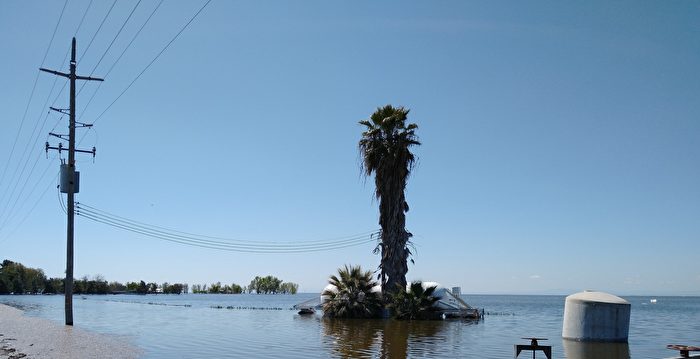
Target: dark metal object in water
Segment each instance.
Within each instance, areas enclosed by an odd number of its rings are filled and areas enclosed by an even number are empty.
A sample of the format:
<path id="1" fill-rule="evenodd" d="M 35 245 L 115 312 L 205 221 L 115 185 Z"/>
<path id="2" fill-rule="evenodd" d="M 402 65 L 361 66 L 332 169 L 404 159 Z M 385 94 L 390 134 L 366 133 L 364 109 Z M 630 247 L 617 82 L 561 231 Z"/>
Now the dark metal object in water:
<path id="1" fill-rule="evenodd" d="M 700 358 L 700 356 L 696 355 L 690 356 L 690 352 L 699 351 L 700 351 L 700 347 L 692 346 L 681 345 L 669 344 L 666 349 L 677 350 L 680 352 L 680 358 Z"/>
<path id="2" fill-rule="evenodd" d="M 514 345 L 515 349 L 515 358 L 517 358 L 520 353 L 524 350 L 533 352 L 533 359 L 535 358 L 536 351 L 542 351 L 548 359 L 552 359 L 551 346 L 539 345 L 537 340 L 548 340 L 545 338 L 527 337 L 529 338 L 521 338 L 526 339 L 532 342 L 528 345 L 517 345 L 519 344 Z"/>

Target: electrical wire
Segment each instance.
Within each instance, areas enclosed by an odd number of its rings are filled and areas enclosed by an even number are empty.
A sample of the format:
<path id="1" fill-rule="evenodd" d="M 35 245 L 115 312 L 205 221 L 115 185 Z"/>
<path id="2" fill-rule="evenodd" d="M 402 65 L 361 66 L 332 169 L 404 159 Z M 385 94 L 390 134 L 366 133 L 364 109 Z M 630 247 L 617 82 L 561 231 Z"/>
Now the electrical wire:
<path id="1" fill-rule="evenodd" d="M 31 133 L 30 138 L 25 147 L 24 153 L 28 154 L 30 146 L 31 146 L 33 142 L 36 147 L 41 132 L 42 132 L 48 118 L 50 111 L 47 111 L 43 121 L 41 121 L 42 113 L 40 113 L 36 123 Z M 3 207 L 2 211 L 0 211 L 0 219 L 5 212 L 5 209 L 10 208 L 9 203 L 11 202 L 13 197 L 20 182 L 24 182 L 20 193 L 22 193 L 27 184 L 28 181 L 22 181 L 22 179 L 28 163 L 29 162 L 24 159 L 24 154 L 21 158 L 21 163 L 24 163 L 21 171 L 18 177 L 13 176 L 9 183 L 11 183 L 16 179 L 15 185 L 13 187 L 7 200 L 8 205 Z M 51 88 L 42 108 L 46 108 L 48 105 L 58 80 L 58 76 L 54 76 L 54 80 L 52 84 Z M 67 85 L 67 81 L 51 103 L 51 106 L 55 106 L 58 99 Z M 66 52 L 63 61 L 60 63 L 59 68 L 66 62 L 69 52 Z M 2 200 L 0 198 L 0 203 L 2 203 L 5 197 L 3 192 Z M 15 204 L 10 209 L 10 214 L 14 210 Z M 42 127 L 37 127 L 40 122 L 42 123 Z M 19 194 L 14 203 L 20 198 Z M 30 174 L 26 177 L 31 177 L 31 172 Z M 33 167 L 36 165 L 37 158 Z M 0 229 L 3 227 L 0 224 Z M 15 175 L 18 173 L 16 170 Z M 19 162 L 17 167 L 19 168 Z"/>
<path id="2" fill-rule="evenodd" d="M 325 251 L 350 247 L 374 242 L 379 236 L 378 231 L 374 231 L 343 237 L 339 239 L 296 242 L 279 242 L 245 241 L 228 239 L 224 240 L 214 240 L 210 238 L 221 238 L 209 236 L 198 235 L 151 225 L 117 216 L 108 214 L 104 211 L 94 209 L 82 203 L 76 203 L 76 215 L 110 226 L 154 238 L 180 244 L 220 250 L 255 253 L 299 253 Z"/>
<path id="3" fill-rule="evenodd" d="M 40 73 L 41 72 L 37 71 L 28 102 L 27 103 L 19 128 L 14 140 L 12 148 L 9 154 L 7 163 L 9 164 L 14 153 L 15 148 L 25 120 L 36 89 Z M 65 0 L 64 4 L 48 45 L 41 63 L 40 68 L 44 65 L 45 61 L 50 49 L 56 34 L 58 28 L 64 13 L 68 0 Z M 0 186 L 4 179 L 8 166 L 6 166 L 3 171 L 3 173 L 0 177 Z"/>
<path id="4" fill-rule="evenodd" d="M 195 19 L 212 0 L 208 0 L 194 15 L 165 46 L 137 76 L 108 107 L 108 108 L 104 110 L 98 118 L 102 116 L 138 79 L 169 47 Z M 101 22 L 100 25 L 93 35 L 88 45 L 80 57 L 81 60 L 91 46 L 94 40 L 112 11 L 117 1 L 115 0 Z M 17 180 L 13 189 L 10 193 L 10 197 L 6 200 L 10 203 L 16 191 L 17 186 L 22 178 L 27 165 L 25 161 L 22 173 Z M 139 33 L 150 19 L 158 8 L 162 4 L 162 0 L 156 7 L 142 27 L 139 29 Z M 76 31 L 77 33 L 92 3 L 91 2 L 86 9 Z M 56 96 L 53 102 L 54 105 L 68 84 L 65 84 Z M 45 108 L 56 84 L 57 78 L 55 80 L 44 107 Z M 12 212 L 19 201 L 20 196 L 17 196 L 10 212 Z M 2 213 L 0 219 L 4 213 L 9 206 L 3 206 Z M 1 226 L 0 224 L 0 231 L 4 227 L 8 220 L 5 220 Z M 22 193 L 28 181 L 25 181 L 20 193 Z M 85 136 L 85 133 L 80 140 L 79 144 L 81 143 Z M 126 49 L 120 54 L 120 58 L 125 53 Z M 135 40 L 136 36 L 131 41 L 128 46 Z M 111 69 L 115 66 L 117 61 L 116 60 Z M 6 192 L 2 192 L 4 197 Z M 68 51 L 66 54 L 66 59 L 67 57 Z"/>
<path id="5" fill-rule="evenodd" d="M 79 31 L 94 0 L 91 0 L 88 4 L 74 33 L 72 37 L 76 37 Z M 72 46 L 71 44 L 67 49 L 62 62 L 58 68 L 63 69 L 64 64 L 67 64 L 68 54 L 69 56 Z M 59 92 L 58 96 L 54 100 L 52 106 L 55 104 L 58 98 L 68 85 L 68 82 L 66 82 Z M 53 88 L 51 92 L 53 92 Z"/>
<path id="6" fill-rule="evenodd" d="M 340 249 L 374 242 L 374 239 L 366 239 L 365 241 L 332 246 L 301 248 L 262 248 L 233 246 L 220 244 L 195 241 L 181 239 L 176 237 L 160 235 L 139 229 L 131 227 L 105 219 L 100 218 L 80 212 L 79 216 L 85 218 L 117 228 L 154 238 L 170 242 L 191 246 L 227 251 L 251 253 L 303 253 L 324 251 Z"/>
<path id="7" fill-rule="evenodd" d="M 0 245 L 9 238 L 11 238 L 24 223 L 35 209 L 41 201 L 51 187 L 52 183 L 50 183 L 45 189 L 30 209 L 25 215 L 22 219 L 13 230 L 8 233 L 8 235 L 3 238 L 0 238 Z M 58 173 L 57 173 L 53 180 L 58 179 Z M 41 182 L 37 182 L 37 184 Z M 55 155 L 54 158 L 55 160 Z M 43 174 L 42 177 L 43 179 Z"/>
<path id="8" fill-rule="evenodd" d="M 119 36 L 128 22 L 129 21 L 140 4 L 142 0 L 139 0 L 131 11 L 110 43 L 98 61 L 93 68 L 88 76 L 92 77 L 97 68 L 111 48 L 116 40 Z M 87 83 L 87 81 L 84 81 L 81 86 L 77 93 L 78 96 Z"/>
<path id="9" fill-rule="evenodd" d="M 24 166 L 20 175 L 12 191 L 3 191 L 2 196 L 0 199 L 0 204 L 2 204 L 7 194 L 11 194 L 7 199 L 8 206 L 2 206 L 2 211 L 0 211 L 0 220 L 8 208 L 10 209 L 5 220 L 0 226 L 0 233 L 8 222 L 20 213 L 22 208 L 26 202 L 22 201 L 20 209 L 14 212 L 14 209 L 29 182 L 29 181 L 40 156 L 38 156 L 33 165 L 27 180 L 21 181 L 28 162 L 23 160 Z M 66 0 L 62 9 L 61 14 L 54 30 L 40 67 L 44 66 L 47 55 L 54 39 L 68 1 Z M 36 207 L 45 194 L 51 186 L 50 183 L 37 201 L 25 215 L 22 220 L 12 232 L 13 234 L 26 220 Z M 91 7 L 93 0 L 91 0 L 84 11 L 80 21 L 74 32 L 74 38 L 78 34 Z M 37 133 L 36 131 L 36 124 L 29 141 L 24 153 L 27 153 L 32 138 L 34 138 L 35 134 L 41 133 L 45 125 L 49 113 L 47 112 L 41 127 Z M 44 170 L 38 181 L 34 185 L 27 198 L 30 198 L 46 174 L 50 167 L 50 163 Z M 58 79 L 57 75 L 54 80 L 46 100 L 42 108 L 46 108 L 53 93 Z M 27 110 L 31 102 L 39 76 L 41 72 L 37 71 L 34 87 L 22 120 L 22 124 L 27 113 Z M 61 70 L 67 63 L 68 56 L 72 47 L 70 45 L 65 54 L 63 59 L 57 67 Z M 16 191 L 16 187 L 19 182 L 23 183 L 20 192 L 11 208 L 9 205 Z M 69 83 L 66 82 L 54 99 L 51 106 L 55 105 L 58 99 Z M 49 163 L 56 159 L 58 155 L 54 155 Z M 11 184 L 15 179 L 14 175 L 9 183 Z M 5 167 L 3 174 L 8 169 L 9 165 Z M 41 118 L 41 113 L 37 121 L 37 125 Z M 58 123 L 57 122 L 51 131 L 53 131 Z M 37 134 L 36 140 L 37 142 L 39 138 Z M 16 176 L 17 171 L 13 172 Z M 14 144 L 12 151 L 14 153 Z M 10 160 L 8 157 L 8 165 Z"/>
<path id="10" fill-rule="evenodd" d="M 22 181 L 25 172 L 29 161 L 25 161 L 23 156 L 21 161 L 23 164 L 19 177 L 14 176 L 10 182 L 11 183 L 16 179 L 16 181 L 10 192 L 9 190 L 10 195 L 7 199 L 7 206 L 3 206 L 0 212 L 0 220 L 2 217 L 8 208 L 9 208 L 8 216 L 2 224 L 0 224 L 0 229 L 2 229 L 7 222 L 10 215 L 9 213 L 14 213 L 14 210 L 19 200 L 27 185 L 28 180 Z M 30 140 L 25 148 L 25 153 L 28 153 L 30 146 L 33 142 L 35 147 L 40 137 L 39 137 L 44 128 L 50 112 L 49 110 L 44 118 L 43 122 L 41 122 L 41 113 L 39 116 L 30 137 Z M 115 0 L 96 31 L 93 35 L 92 39 L 90 45 L 99 32 L 107 18 L 111 12 L 117 0 Z M 55 76 L 51 89 L 42 108 L 46 108 L 53 93 L 59 76 Z M 89 10 L 93 2 L 91 1 L 84 12 L 80 22 L 77 27 L 74 33 L 74 37 L 78 33 Z M 66 82 L 61 88 L 51 104 L 51 106 L 55 106 L 56 102 L 67 86 L 68 82 Z M 12 199 L 20 182 L 24 183 L 23 184 L 13 204 L 9 205 L 12 201 Z M 65 63 L 70 52 L 70 46 L 58 68 L 62 68 Z M 32 174 L 40 156 L 38 156 L 34 162 L 27 178 L 31 178 Z M 0 203 L 3 203 L 5 192 L 4 193 Z M 41 127 L 37 127 L 40 122 L 42 123 Z M 84 55 L 87 51 L 87 47 L 83 54 Z M 43 60 L 41 67 L 43 67 Z M 56 27 L 58 29 L 58 23 Z"/>
<path id="11" fill-rule="evenodd" d="M 8 206 L 10 209 L 6 216 L 4 221 L 0 224 L 0 228 L 3 228 L 9 220 L 13 217 L 11 213 L 15 213 L 14 211 L 16 207 L 19 202 L 19 200 L 24 192 L 24 189 L 26 189 L 26 185 L 27 181 L 22 187 L 21 190 L 15 199 L 11 206 Z M 32 166 L 30 175 L 34 172 L 34 168 L 35 169 L 38 162 L 38 159 L 42 157 L 40 152 L 38 155 Z"/>
<path id="12" fill-rule="evenodd" d="M 206 2 L 190 19 L 179 31 L 163 48 L 149 63 L 129 84 L 95 119 L 93 122 L 93 124 L 99 120 L 124 94 L 153 64 L 170 46 L 195 19 L 208 5 L 212 0 L 207 0 Z"/>
<path id="13" fill-rule="evenodd" d="M 15 208 L 26 188 L 29 181 L 28 179 L 31 178 L 41 156 L 41 150 L 37 155 L 32 165 L 26 180 L 22 181 L 23 178 L 28 165 L 31 153 L 29 145 L 33 142 L 35 147 L 37 146 L 40 136 L 39 138 L 41 132 L 44 128 L 48 119 L 50 111 L 47 111 L 46 115 L 41 123 L 41 127 L 36 131 L 38 123 L 36 124 L 31 137 L 25 149 L 27 156 L 26 161 L 22 155 L 22 159 L 23 165 L 20 174 L 16 179 L 12 188 L 10 195 L 7 199 L 7 206 L 4 206 L 0 213 L 0 220 L 5 213 L 8 213 L 8 216 L 2 224 L 0 224 L 0 228 L 2 228 L 9 218 L 10 214 L 14 212 Z M 12 203 L 12 199 L 20 182 L 23 182 L 19 192 Z M 10 211 L 6 212 L 7 208 Z M 13 175 L 13 181 L 15 178 Z"/>
<path id="14" fill-rule="evenodd" d="M 363 243 L 354 243 L 332 247 L 300 249 L 261 249 L 239 248 L 191 241 L 187 241 L 165 236 L 161 236 L 148 232 L 114 223 L 110 221 L 97 218 L 82 213 L 78 216 L 85 218 L 117 228 L 170 242 L 191 246 L 218 250 L 248 253 L 304 253 L 324 251 L 340 249 L 358 245 Z M 366 243 L 370 243 L 375 240 L 367 240 Z"/>
<path id="15" fill-rule="evenodd" d="M 22 200 L 20 207 L 15 212 L 14 210 L 10 212 L 0 227 L 0 233 L 3 228 L 15 218 L 22 210 L 24 206 L 27 202 Z M 31 198 L 34 193 L 39 185 L 45 177 L 51 167 L 52 166 L 46 166 L 44 170 L 40 176 L 38 181 L 36 181 L 26 198 Z M 25 218 L 31 213 L 36 206 L 35 204 L 25 216 Z M 51 158 L 51 163 L 59 156 L 56 154 Z M 48 186 L 44 193 L 51 187 L 51 182 Z M 24 220 L 21 221 L 24 222 Z"/>
<path id="16" fill-rule="evenodd" d="M 104 79 L 106 79 L 120 60 L 131 46 L 136 39 L 144 28 L 149 22 L 153 16 L 165 0 L 161 0 L 152 11 L 145 21 L 141 26 L 121 53 L 109 69 L 103 76 Z M 100 89 L 104 81 L 100 81 L 97 87 L 86 104 L 83 109 L 80 113 L 79 119 L 82 117 Z"/>
<path id="17" fill-rule="evenodd" d="M 78 32 L 80 29 L 89 10 L 94 0 L 90 0 L 87 7 L 86 8 L 77 27 L 74 33 L 73 37 L 76 37 Z"/>
<path id="18" fill-rule="evenodd" d="M 136 223 L 142 223 L 129 220 L 124 220 L 111 216 L 102 214 L 82 208 L 80 204 L 76 204 L 77 211 L 80 215 L 87 214 L 100 219 L 109 221 L 160 236 L 207 244 L 237 247 L 252 249 L 258 249 L 262 248 L 269 249 L 283 248 L 290 249 L 301 249 L 342 245 L 366 241 L 369 238 L 374 237 L 376 231 L 363 233 L 345 237 L 341 240 L 312 241 L 298 242 L 272 242 L 232 240 L 228 239 L 224 241 L 206 239 L 212 236 L 194 235 L 183 235 L 178 231 L 153 229 L 157 226 L 133 224 Z"/>
<path id="19" fill-rule="evenodd" d="M 112 11 L 118 0 L 114 0 L 114 1 L 95 32 L 92 37 L 87 46 L 81 55 L 78 60 L 78 62 L 80 62 L 91 46 L 94 40 Z"/>
<path id="20" fill-rule="evenodd" d="M 28 102 L 27 103 L 23 116 L 20 122 L 20 125 L 7 160 L 8 165 L 4 167 L 2 175 L 0 175 L 0 186 L 1 186 L 10 163 L 25 120 L 36 89 L 40 73 L 40 71 L 37 71 Z M 44 64 L 60 24 L 66 7 L 69 0 L 65 0 L 64 4 L 55 27 L 41 63 L 40 67 L 43 67 Z M 2 202 L 0 199 L 0 203 Z"/>
<path id="21" fill-rule="evenodd" d="M 116 215 L 96 208 L 88 205 L 83 202 L 75 204 L 82 210 L 91 212 L 118 220 L 135 226 L 144 227 L 164 233 L 175 233 L 190 238 L 197 238 L 218 240 L 248 244 L 265 244 L 269 245 L 286 244 L 296 244 L 288 241 L 284 242 L 256 241 L 204 235 L 181 231 L 137 221 Z M 345 236 L 326 239 L 322 240 L 297 242 L 297 243 L 305 245 L 321 243 L 325 244 L 330 243 L 338 243 L 356 239 L 358 237 L 370 236 L 378 231 L 369 231 L 349 236 Z"/>
<path id="22" fill-rule="evenodd" d="M 58 200 L 61 208 L 65 215 L 66 214 L 67 216 L 67 209 L 66 205 L 63 200 L 63 196 L 61 195 L 60 188 L 60 183 L 57 187 Z"/>
<path id="23" fill-rule="evenodd" d="M 37 126 L 42 115 L 40 115 L 32 131 L 28 142 L 13 174 L 8 183 L 8 187 L 17 179 L 11 191 L 3 191 L 2 197 L 0 197 L 0 204 L 4 203 L 7 197 L 7 205 L 3 206 L 0 212 L 0 220 L 4 216 L 10 206 L 9 205 L 24 174 L 28 161 L 24 161 L 25 155 L 30 156 L 29 148 L 36 133 L 41 133 L 41 129 L 37 132 Z M 30 98 L 25 109 L 20 125 L 7 161 L 4 167 L 2 176 L 0 176 L 0 185 L 1 185 L 11 161 L 13 155 L 31 103 L 36 89 L 40 73 L 38 70 L 34 82 L 31 92 Z M 43 67 L 64 14 L 68 1 L 66 0 L 64 4 L 48 45 L 39 67 Z M 20 163 L 24 163 L 20 175 L 17 175 Z M 15 205 L 13 205 L 8 214 L 13 212 Z M 53 91 L 56 81 L 55 79 L 51 92 Z M 48 102 L 48 97 L 47 101 L 44 105 L 44 109 Z M 19 200 L 20 196 L 18 196 L 15 203 Z M 0 226 L 0 230 L 3 228 L 4 224 Z M 26 181 L 24 186 L 26 186 Z M 9 197 L 7 196 L 9 192 Z"/>

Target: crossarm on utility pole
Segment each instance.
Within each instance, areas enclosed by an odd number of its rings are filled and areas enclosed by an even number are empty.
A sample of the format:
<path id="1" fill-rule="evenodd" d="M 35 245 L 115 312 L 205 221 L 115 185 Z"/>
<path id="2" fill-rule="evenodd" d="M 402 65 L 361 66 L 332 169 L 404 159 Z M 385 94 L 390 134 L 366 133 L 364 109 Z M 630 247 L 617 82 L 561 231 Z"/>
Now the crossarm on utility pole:
<path id="1" fill-rule="evenodd" d="M 87 76 L 76 76 L 76 80 L 83 80 L 100 81 L 104 81 L 104 79 L 99 78 L 95 78 Z"/>
<path id="2" fill-rule="evenodd" d="M 68 78 L 70 78 L 70 74 L 68 74 L 53 70 L 42 68 L 38 69 L 41 71 L 42 71 L 65 77 Z"/>

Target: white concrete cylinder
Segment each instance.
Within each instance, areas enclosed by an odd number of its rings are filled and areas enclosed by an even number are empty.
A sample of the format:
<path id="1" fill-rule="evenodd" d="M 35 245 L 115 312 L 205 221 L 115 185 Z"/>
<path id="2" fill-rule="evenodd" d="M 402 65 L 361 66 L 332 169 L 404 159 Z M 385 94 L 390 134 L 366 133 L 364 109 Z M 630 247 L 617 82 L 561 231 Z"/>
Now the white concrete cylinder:
<path id="1" fill-rule="evenodd" d="M 607 293 L 587 291 L 567 296 L 565 304 L 562 337 L 569 340 L 599 342 L 627 342 L 628 338 L 631 304 L 624 299 Z"/>

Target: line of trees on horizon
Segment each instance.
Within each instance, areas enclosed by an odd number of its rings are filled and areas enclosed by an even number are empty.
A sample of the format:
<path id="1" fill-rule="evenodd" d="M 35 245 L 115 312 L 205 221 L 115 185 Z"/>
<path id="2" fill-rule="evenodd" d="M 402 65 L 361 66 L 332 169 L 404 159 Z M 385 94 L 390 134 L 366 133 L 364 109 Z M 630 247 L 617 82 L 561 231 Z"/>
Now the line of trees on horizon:
<path id="1" fill-rule="evenodd" d="M 0 294 L 63 294 L 65 290 L 65 278 L 48 278 L 42 269 L 27 267 L 20 263 L 5 259 L 0 265 Z M 74 294 L 119 294 L 123 293 L 146 294 L 164 293 L 169 294 L 178 294 L 187 293 L 189 289 L 187 284 L 177 283 L 173 284 L 165 283 L 159 285 L 153 282 L 147 283 L 142 280 L 138 282 L 128 282 L 124 284 L 116 281 L 108 282 L 102 275 L 97 275 L 91 278 L 87 276 L 74 280 Z"/>
<path id="2" fill-rule="evenodd" d="M 219 281 L 208 286 L 205 284 L 198 284 L 192 285 L 192 293 L 197 294 L 241 294 L 246 293 L 250 294 L 254 293 L 259 294 L 296 294 L 298 290 L 298 284 L 290 282 L 284 282 L 280 279 L 274 276 L 269 275 L 264 277 L 257 276 L 252 280 L 248 286 L 241 286 L 235 283 L 228 285 L 223 285 Z"/>
<path id="3" fill-rule="evenodd" d="M 64 278 L 47 278 L 42 269 L 27 267 L 20 263 L 5 259 L 0 265 L 0 295 L 5 294 L 63 294 L 65 290 Z M 190 290 L 188 283 L 175 283 L 171 284 L 167 282 L 160 284 L 153 282 L 146 282 L 142 280 L 124 284 L 116 281 L 108 282 L 102 275 L 97 275 L 91 278 L 87 276 L 74 280 L 74 294 L 187 294 Z M 236 283 L 223 285 L 219 281 L 210 285 L 204 284 L 192 285 L 192 293 L 201 294 L 239 294 L 246 293 L 269 294 L 297 294 L 298 284 L 290 282 L 284 282 L 276 277 L 269 275 L 264 277 L 256 276 L 248 286 L 241 286 Z"/>

